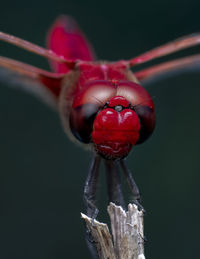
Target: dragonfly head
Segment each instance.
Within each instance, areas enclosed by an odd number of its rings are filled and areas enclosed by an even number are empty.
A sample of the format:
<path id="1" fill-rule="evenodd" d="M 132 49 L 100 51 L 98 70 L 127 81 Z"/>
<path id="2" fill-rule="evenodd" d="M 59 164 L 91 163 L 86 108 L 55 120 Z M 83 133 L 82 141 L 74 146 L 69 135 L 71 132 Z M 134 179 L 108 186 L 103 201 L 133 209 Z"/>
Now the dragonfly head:
<path id="1" fill-rule="evenodd" d="M 90 82 L 84 89 L 75 96 L 70 114 L 70 128 L 73 135 L 80 141 L 86 144 L 93 143 L 94 146 L 97 153 L 107 159 L 121 159 L 128 155 L 128 154 L 134 145 L 144 142 L 152 133 L 155 125 L 155 114 L 152 99 L 145 89 L 136 83 L 128 81 L 120 81 L 114 84 L 112 82 L 104 80 Z"/>

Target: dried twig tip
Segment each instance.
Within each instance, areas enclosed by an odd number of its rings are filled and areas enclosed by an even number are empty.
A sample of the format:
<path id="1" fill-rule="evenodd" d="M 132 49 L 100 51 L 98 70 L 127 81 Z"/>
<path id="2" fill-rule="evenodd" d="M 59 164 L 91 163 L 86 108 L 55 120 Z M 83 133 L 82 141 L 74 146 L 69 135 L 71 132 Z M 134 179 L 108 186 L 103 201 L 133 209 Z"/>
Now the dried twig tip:
<path id="1" fill-rule="evenodd" d="M 143 211 L 139 211 L 137 206 L 134 204 L 129 204 L 127 213 L 121 206 L 114 205 L 114 203 L 110 203 L 107 209 L 110 217 L 111 222 L 111 226 L 112 236 L 109 232 L 108 226 L 95 220 L 92 223 L 92 219 L 81 213 L 82 218 L 84 219 L 89 230 L 90 231 L 96 245 L 99 256 L 99 258 L 104 259 L 145 259 L 144 252 L 143 216 Z"/>

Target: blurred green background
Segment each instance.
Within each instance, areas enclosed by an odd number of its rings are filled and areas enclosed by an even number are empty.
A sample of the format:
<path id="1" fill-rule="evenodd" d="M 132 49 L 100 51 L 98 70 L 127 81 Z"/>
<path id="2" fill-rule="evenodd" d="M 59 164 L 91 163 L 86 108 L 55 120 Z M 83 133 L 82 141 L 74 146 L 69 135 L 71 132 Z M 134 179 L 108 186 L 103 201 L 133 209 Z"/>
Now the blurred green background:
<path id="1" fill-rule="evenodd" d="M 90 258 L 84 239 L 84 229 L 79 212 L 83 211 L 82 192 L 91 155 L 69 141 L 64 133 L 57 115 L 33 97 L 25 93 L 12 89 L 1 83 L 0 92 L 0 252 L 1 259 L 41 259 Z M 142 193 L 143 204 L 147 212 L 145 218 L 145 234 L 148 240 L 145 246 L 146 258 L 160 259 L 177 258 L 199 258 L 200 207 L 199 203 L 200 191 L 199 135 L 200 129 L 199 107 L 200 93 L 200 69 L 158 81 L 147 87 L 154 99 L 157 113 L 157 126 L 155 132 L 149 141 L 135 148 L 127 160 Z M 117 1 L 68 0 L 20 1 L 2 1 L 0 11 L 0 29 L 30 41 L 44 46 L 46 32 L 50 25 L 59 14 L 69 14 L 76 18 L 93 45 L 99 58 L 105 60 L 114 60 L 130 58 L 163 43 L 186 34 L 200 31 L 200 20 L 199 16 L 200 2 L 196 0 L 140 1 Z M 47 62 L 41 58 L 0 42 L 0 55 L 5 55 L 44 68 L 48 68 Z M 99 197 L 101 212 L 99 216 L 100 221 L 106 217 L 106 186 L 102 167 Z M 185 51 L 171 57 L 200 52 L 200 48 L 196 47 L 192 50 Z M 124 192 L 128 193 L 128 187 Z"/>

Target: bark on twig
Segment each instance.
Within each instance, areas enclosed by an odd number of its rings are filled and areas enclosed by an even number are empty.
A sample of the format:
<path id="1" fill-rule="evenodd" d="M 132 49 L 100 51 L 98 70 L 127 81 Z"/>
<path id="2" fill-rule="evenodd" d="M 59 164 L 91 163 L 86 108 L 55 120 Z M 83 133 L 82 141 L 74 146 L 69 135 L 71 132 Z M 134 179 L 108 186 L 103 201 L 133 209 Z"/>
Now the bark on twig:
<path id="1" fill-rule="evenodd" d="M 144 230 L 143 221 L 143 211 L 139 211 L 137 206 L 134 204 L 129 204 L 127 213 L 120 206 L 116 206 L 114 203 L 110 203 L 107 209 L 110 217 L 111 223 L 111 228 L 112 234 L 110 234 L 107 224 L 101 223 L 99 221 L 93 220 L 89 217 L 81 213 L 82 218 L 84 219 L 96 246 L 98 254 L 100 259 L 145 259 L 144 252 L 144 239 L 143 228 Z"/>

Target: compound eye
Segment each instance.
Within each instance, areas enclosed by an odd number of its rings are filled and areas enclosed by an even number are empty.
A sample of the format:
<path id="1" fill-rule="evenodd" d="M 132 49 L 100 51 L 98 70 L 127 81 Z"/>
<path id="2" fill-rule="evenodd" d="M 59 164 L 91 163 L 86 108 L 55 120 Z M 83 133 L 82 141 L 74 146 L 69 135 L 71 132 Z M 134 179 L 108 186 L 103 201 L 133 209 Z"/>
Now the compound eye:
<path id="1" fill-rule="evenodd" d="M 90 103 L 89 103 L 73 108 L 70 114 L 70 121 L 69 119 L 70 127 L 71 131 L 74 136 L 80 141 L 87 144 L 91 142 L 91 135 L 93 127 L 93 123 L 96 116 L 100 108 L 100 106 L 96 104 Z"/>
<path id="2" fill-rule="evenodd" d="M 155 127 L 155 113 L 153 109 L 152 109 L 148 106 L 143 106 L 137 105 L 139 106 L 135 106 L 134 109 L 138 116 L 140 120 L 141 127 L 140 132 L 140 136 L 138 141 L 137 144 L 143 143 L 144 141 L 150 137 Z"/>
<path id="3" fill-rule="evenodd" d="M 73 101 L 72 110 L 70 111 L 69 122 L 71 131 L 74 136 L 80 141 L 87 144 L 91 142 L 91 135 L 93 128 L 93 123 L 96 116 L 99 110 L 107 103 L 110 98 L 115 95 L 116 89 L 109 81 L 101 80 L 91 82 L 86 86 L 82 90 L 82 91 L 76 94 Z"/>

